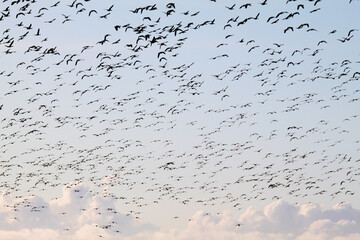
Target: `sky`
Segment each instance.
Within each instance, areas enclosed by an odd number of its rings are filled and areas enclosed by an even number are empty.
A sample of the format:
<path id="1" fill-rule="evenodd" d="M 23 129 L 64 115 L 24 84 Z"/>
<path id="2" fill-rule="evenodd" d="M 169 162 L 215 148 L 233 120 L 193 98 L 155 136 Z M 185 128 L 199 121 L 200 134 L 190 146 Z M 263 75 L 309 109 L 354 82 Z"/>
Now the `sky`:
<path id="1" fill-rule="evenodd" d="M 360 141 L 360 92 L 359 1 L 258 1 L 240 2 L 227 0 L 171 1 L 51 1 L 26 2 L 4 1 L 0 4 L 0 175 L 0 239 L 11 239 L 132 239 L 359 239 L 360 219 L 359 183 Z"/>

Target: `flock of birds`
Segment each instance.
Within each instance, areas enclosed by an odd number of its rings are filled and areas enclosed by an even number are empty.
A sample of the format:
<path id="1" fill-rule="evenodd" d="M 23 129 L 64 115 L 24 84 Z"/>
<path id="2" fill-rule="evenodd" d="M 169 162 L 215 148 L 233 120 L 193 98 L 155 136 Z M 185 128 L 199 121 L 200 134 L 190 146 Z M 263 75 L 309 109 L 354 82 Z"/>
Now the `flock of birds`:
<path id="1" fill-rule="evenodd" d="M 129 214 L 141 218 L 142 209 L 161 205 L 163 201 L 173 201 L 182 206 L 195 205 L 199 208 L 217 209 L 221 206 L 240 211 L 248 203 L 273 201 L 282 198 L 296 202 L 305 200 L 330 199 L 337 202 L 352 201 L 357 197 L 359 186 L 360 138 L 358 129 L 360 116 L 360 88 L 359 29 L 353 21 L 337 29 L 321 24 L 327 13 L 322 10 L 332 3 L 319 0 L 295 1 L 236 2 L 213 0 L 190 4 L 181 2 L 129 3 L 126 8 L 116 1 L 104 1 L 101 5 L 89 0 L 59 1 L 3 0 L 0 6 L 0 50 L 1 54 L 0 79 L 0 185 L 4 195 L 25 199 L 21 204 L 7 207 L 14 211 L 27 204 L 26 197 L 32 195 L 47 196 L 72 183 L 86 183 L 93 187 L 93 194 L 115 199 L 121 204 L 128 205 Z M 346 5 L 359 6 L 357 1 L 350 1 Z M 104 226 L 110 231 L 114 224 Z M 28 204 L 28 208 L 42 209 Z M 183 217 L 175 215 L 174 220 Z"/>

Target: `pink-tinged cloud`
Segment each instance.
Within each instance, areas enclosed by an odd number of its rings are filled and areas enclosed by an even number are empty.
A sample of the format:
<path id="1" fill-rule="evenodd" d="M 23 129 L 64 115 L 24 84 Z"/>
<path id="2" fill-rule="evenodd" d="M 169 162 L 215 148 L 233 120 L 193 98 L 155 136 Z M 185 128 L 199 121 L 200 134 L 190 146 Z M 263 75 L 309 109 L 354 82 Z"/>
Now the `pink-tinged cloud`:
<path id="1" fill-rule="evenodd" d="M 13 199 L 8 195 L 4 194 L 0 195 L 0 239 L 5 240 L 32 239 L 43 240 L 91 240 L 104 239 L 113 240 L 117 239 L 134 240 L 213 240 L 229 240 L 234 239 L 259 240 L 360 240 L 360 210 L 352 208 L 349 204 L 336 205 L 331 209 L 324 209 L 318 204 L 293 205 L 281 200 L 271 203 L 263 209 L 257 209 L 249 206 L 238 218 L 231 211 L 225 211 L 219 214 L 207 214 L 201 211 L 196 212 L 186 226 L 182 228 L 158 228 L 149 224 L 143 223 L 118 211 L 115 206 L 116 200 L 110 197 L 94 196 L 84 184 L 74 184 L 64 187 L 62 197 L 48 202 L 41 198 L 33 196 Z"/>

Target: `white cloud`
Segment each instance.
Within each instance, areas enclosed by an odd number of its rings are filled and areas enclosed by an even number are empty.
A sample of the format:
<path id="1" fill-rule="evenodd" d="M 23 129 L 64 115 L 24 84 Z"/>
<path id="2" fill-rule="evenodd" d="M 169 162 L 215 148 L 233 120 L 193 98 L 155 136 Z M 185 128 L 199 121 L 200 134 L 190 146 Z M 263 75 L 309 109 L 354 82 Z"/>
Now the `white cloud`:
<path id="1" fill-rule="evenodd" d="M 66 240 L 87 240 L 104 239 L 113 240 L 121 238 L 127 240 L 186 240 L 190 239 L 195 240 L 211 239 L 222 240 L 238 239 L 255 240 L 309 240 L 351 240 L 360 239 L 360 210 L 352 208 L 349 204 L 336 205 L 331 209 L 324 209 L 318 204 L 293 205 L 281 200 L 272 203 L 260 210 L 250 206 L 244 213 L 237 217 L 230 211 L 225 211 L 220 214 L 206 214 L 202 211 L 196 212 L 187 225 L 181 228 L 160 229 L 120 213 L 115 208 L 116 199 L 91 194 L 90 189 L 83 184 L 73 184 L 64 187 L 62 197 L 48 202 L 39 197 L 33 196 L 22 198 L 11 199 L 9 195 L 4 194 L 0 195 L 0 239 L 9 240 L 27 239 Z"/>

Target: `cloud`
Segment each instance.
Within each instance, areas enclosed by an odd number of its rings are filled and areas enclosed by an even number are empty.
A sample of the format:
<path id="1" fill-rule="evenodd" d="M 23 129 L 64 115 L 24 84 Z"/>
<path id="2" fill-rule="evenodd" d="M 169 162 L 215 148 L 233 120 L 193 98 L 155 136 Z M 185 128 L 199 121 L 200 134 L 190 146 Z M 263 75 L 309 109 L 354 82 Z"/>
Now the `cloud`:
<path id="1" fill-rule="evenodd" d="M 149 230 L 153 231 L 157 229 L 149 224 L 143 223 L 129 215 L 119 213 L 115 208 L 116 199 L 93 194 L 88 187 L 81 183 L 73 183 L 63 187 L 62 192 L 62 196 L 47 202 L 42 197 L 32 196 L 12 199 L 6 192 L 0 195 L 0 239 L 43 239 L 53 239 L 76 240 L 80 239 L 89 240 L 101 238 L 109 239 L 121 233 L 124 236 L 131 235 L 140 232 L 144 232 Z"/>
<path id="2" fill-rule="evenodd" d="M 294 205 L 281 200 L 272 203 L 262 209 L 250 207 L 239 216 L 228 210 L 218 214 L 211 214 L 200 211 L 196 212 L 185 227 L 171 228 L 160 228 L 142 222 L 130 216 L 120 213 L 116 208 L 116 199 L 99 195 L 94 195 L 86 185 L 79 183 L 64 186 L 62 196 L 48 202 L 38 196 L 31 196 L 13 199 L 4 192 L 0 197 L 0 239 L 9 240 L 25 239 L 54 240 L 87 240 L 104 239 L 113 240 L 117 239 L 134 240 L 186 240 L 190 239 L 195 240 L 224 240 L 235 239 L 258 240 L 348 240 L 360 239 L 360 210 L 354 208 L 349 204 L 339 204 L 330 209 L 324 209 L 317 203 L 298 205 Z"/>

